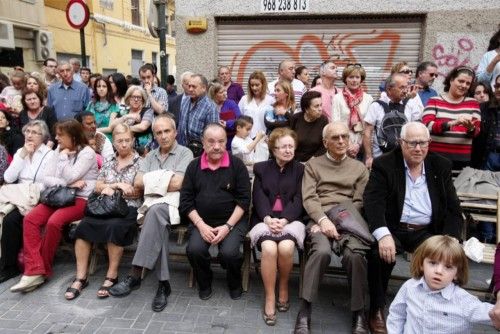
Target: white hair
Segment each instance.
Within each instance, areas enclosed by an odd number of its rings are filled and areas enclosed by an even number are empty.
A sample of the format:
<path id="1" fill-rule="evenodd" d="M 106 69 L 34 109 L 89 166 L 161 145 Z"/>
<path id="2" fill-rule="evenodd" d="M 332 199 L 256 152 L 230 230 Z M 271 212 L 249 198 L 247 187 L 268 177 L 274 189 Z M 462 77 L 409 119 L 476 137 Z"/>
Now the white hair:
<path id="1" fill-rule="evenodd" d="M 428 139 L 430 139 L 430 134 L 429 130 L 423 123 L 416 121 L 412 121 L 403 125 L 403 126 L 401 129 L 400 138 L 405 139 L 406 139 L 406 134 L 409 128 L 419 129 L 425 132 Z"/>

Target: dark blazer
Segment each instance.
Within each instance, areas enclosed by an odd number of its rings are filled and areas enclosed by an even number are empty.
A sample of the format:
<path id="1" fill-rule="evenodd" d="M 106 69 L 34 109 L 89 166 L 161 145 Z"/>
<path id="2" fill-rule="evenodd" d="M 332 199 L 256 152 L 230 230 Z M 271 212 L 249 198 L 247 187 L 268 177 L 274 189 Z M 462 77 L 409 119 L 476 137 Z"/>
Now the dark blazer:
<path id="1" fill-rule="evenodd" d="M 254 178 L 252 199 L 253 201 L 253 209 L 251 221 L 251 226 L 263 221 L 264 217 L 268 215 L 274 217 L 272 209 L 277 195 L 282 199 L 283 210 L 278 218 L 285 218 L 290 222 L 297 220 L 303 221 L 305 215 L 305 211 L 302 204 L 302 196 L 301 189 L 304 170 L 304 165 L 294 160 L 285 165 L 285 169 L 281 172 L 279 167 L 274 159 L 254 164 Z"/>
<path id="2" fill-rule="evenodd" d="M 386 225 L 391 231 L 397 229 L 402 213 L 406 188 L 405 168 L 401 148 L 400 147 L 374 160 L 370 177 L 363 196 L 365 215 L 371 232 Z M 428 189 L 432 207 L 432 219 L 430 225 L 430 232 L 434 234 L 446 234 L 460 239 L 463 222 L 459 201 L 451 177 L 451 161 L 430 151 L 424 161 Z"/>
<path id="3" fill-rule="evenodd" d="M 168 110 L 174 117 L 176 124 L 177 128 L 179 124 L 180 115 L 181 101 L 185 94 L 183 93 L 178 95 L 170 97 L 169 95 L 168 100 L 168 106 L 169 104 Z"/>
<path id="4" fill-rule="evenodd" d="M 471 162 L 471 167 L 478 169 L 482 169 L 486 163 L 489 153 L 495 149 L 495 139 L 497 131 L 497 125 L 498 123 L 497 114 L 500 107 L 500 103 L 497 103 L 485 102 L 480 105 L 481 109 L 481 130 L 479 135 L 473 139 Z"/>

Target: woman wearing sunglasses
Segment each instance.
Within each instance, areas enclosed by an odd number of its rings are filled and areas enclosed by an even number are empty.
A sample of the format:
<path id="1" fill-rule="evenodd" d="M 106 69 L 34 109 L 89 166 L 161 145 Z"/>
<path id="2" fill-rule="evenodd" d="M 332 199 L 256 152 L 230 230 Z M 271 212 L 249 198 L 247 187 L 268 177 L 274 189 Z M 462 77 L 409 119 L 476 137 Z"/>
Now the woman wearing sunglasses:
<path id="1" fill-rule="evenodd" d="M 362 146 L 362 134 L 364 129 L 363 120 L 368 108 L 373 101 L 373 97 L 362 90 L 362 85 L 366 78 L 366 72 L 360 63 L 348 64 L 344 69 L 342 75 L 342 80 L 345 86 L 341 93 L 335 95 L 333 100 L 332 115 L 332 120 L 343 122 L 349 127 L 350 133 L 350 141 L 347 153 L 349 156 L 354 158 L 360 154 L 360 149 Z"/>

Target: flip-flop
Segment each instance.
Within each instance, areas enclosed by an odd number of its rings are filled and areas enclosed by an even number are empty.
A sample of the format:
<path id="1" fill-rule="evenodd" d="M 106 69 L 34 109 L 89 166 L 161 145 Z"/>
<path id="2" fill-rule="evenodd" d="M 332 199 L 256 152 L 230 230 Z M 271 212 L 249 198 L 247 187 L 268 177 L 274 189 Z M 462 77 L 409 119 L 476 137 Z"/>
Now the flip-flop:
<path id="1" fill-rule="evenodd" d="M 115 285 L 117 282 L 118 284 L 118 277 L 114 278 L 105 277 L 104 283 L 107 281 L 111 282 L 113 284 L 109 286 L 105 286 L 104 284 L 98 289 L 97 293 L 97 297 L 101 299 L 104 299 L 109 297 L 110 296 L 109 291 L 109 289 Z M 106 294 L 100 294 L 98 293 L 102 291 L 105 291 Z"/>
<path id="2" fill-rule="evenodd" d="M 79 289 L 71 287 L 71 286 L 67 288 L 65 295 L 65 298 L 68 300 L 73 300 L 77 298 L 80 294 L 82 290 L 88 286 L 89 282 L 87 278 L 82 279 L 76 278 L 75 278 L 72 283 L 71 285 L 76 282 L 80 282 L 81 284 Z M 66 293 L 72 293 L 73 295 L 72 297 L 68 297 L 67 298 Z"/>

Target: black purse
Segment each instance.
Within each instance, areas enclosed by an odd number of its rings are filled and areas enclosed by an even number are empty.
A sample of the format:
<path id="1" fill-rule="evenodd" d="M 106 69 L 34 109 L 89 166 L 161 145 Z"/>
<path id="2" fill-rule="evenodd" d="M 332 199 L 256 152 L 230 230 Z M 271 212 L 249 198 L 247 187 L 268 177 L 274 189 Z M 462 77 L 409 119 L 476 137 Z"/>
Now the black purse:
<path id="1" fill-rule="evenodd" d="M 125 217 L 128 213 L 129 209 L 127 204 L 124 198 L 121 190 L 114 192 L 112 196 L 105 195 L 94 192 L 89 196 L 86 206 L 85 211 L 85 215 L 101 218 L 114 218 Z"/>
<path id="2" fill-rule="evenodd" d="M 60 208 L 73 205 L 75 204 L 76 194 L 77 189 L 65 186 L 57 185 L 59 186 L 55 186 L 49 187 L 43 190 L 40 194 L 40 202 L 48 206 L 55 208 Z"/>

